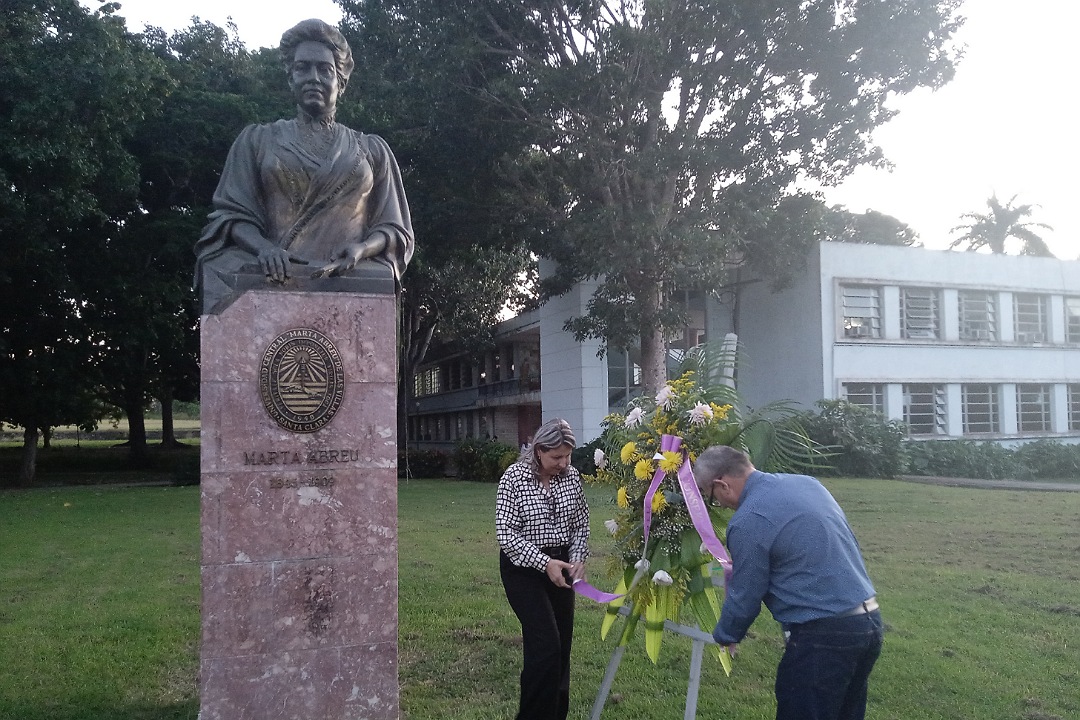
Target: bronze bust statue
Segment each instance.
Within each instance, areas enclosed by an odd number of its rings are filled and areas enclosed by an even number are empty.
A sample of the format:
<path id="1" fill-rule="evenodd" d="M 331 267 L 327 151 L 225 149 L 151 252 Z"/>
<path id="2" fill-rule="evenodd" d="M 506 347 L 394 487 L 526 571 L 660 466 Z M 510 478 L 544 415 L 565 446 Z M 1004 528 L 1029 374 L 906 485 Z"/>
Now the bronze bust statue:
<path id="1" fill-rule="evenodd" d="M 349 129 L 335 122 L 336 103 L 346 86 L 354 64 L 350 47 L 339 30 L 318 19 L 304 20 L 283 34 L 280 49 L 290 86 L 297 101 L 297 118 L 245 127 L 229 152 L 213 201 L 214 208 L 196 246 L 196 284 L 206 313 L 235 291 L 230 279 L 241 273 L 262 274 L 270 283 L 281 283 L 298 273 L 312 277 L 344 275 L 368 258 L 387 267 L 398 282 L 415 249 L 409 211 L 396 160 L 383 138 Z"/>

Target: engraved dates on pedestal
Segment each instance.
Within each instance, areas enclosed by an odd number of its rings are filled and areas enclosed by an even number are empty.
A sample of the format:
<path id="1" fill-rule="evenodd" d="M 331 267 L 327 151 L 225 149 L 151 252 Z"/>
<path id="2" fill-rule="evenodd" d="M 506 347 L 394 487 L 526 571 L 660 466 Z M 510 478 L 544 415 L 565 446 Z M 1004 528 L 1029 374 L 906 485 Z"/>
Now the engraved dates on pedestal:
<path id="1" fill-rule="evenodd" d="M 344 392 L 344 371 L 340 353 L 328 337 L 311 328 L 299 328 L 286 331 L 273 340 L 264 352 L 260 367 L 260 392 L 264 406 L 271 417 L 281 427 L 292 432 L 307 433 L 315 432 L 329 423 L 341 406 Z"/>

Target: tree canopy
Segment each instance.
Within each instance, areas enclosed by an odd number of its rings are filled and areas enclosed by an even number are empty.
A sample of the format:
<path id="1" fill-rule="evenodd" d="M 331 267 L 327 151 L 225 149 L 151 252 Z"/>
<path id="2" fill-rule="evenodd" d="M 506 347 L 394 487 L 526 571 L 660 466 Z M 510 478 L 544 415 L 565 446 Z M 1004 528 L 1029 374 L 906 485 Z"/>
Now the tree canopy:
<path id="1" fill-rule="evenodd" d="M 162 65 L 129 37 L 119 19 L 86 10 L 74 0 L 10 0 L 0 18 L 0 139 L 0 291 L 0 337 L 0 419 L 24 427 L 25 452 L 20 479 L 27 482 L 34 473 L 34 452 L 38 431 L 56 424 L 93 422 L 89 390 L 97 379 L 92 371 L 99 354 L 88 330 L 84 299 L 76 287 L 83 273 L 91 270 L 86 239 L 94 233 L 106 232 L 110 217 L 128 211 L 136 201 L 139 172 L 134 158 L 124 145 L 140 121 L 157 107 L 166 79 Z"/>
<path id="2" fill-rule="evenodd" d="M 616 344 L 641 343 L 646 389 L 663 382 L 665 333 L 682 322 L 675 305 L 667 301 L 674 288 L 719 281 L 734 267 L 751 264 L 755 258 L 777 264 L 754 250 L 765 233 L 789 239 L 791 246 L 773 250 L 801 254 L 819 228 L 803 223 L 811 203 L 795 189 L 803 178 L 836 183 L 861 164 L 884 162 L 870 133 L 894 114 L 885 104 L 892 94 L 941 85 L 952 77 L 957 56 L 950 40 L 959 26 L 958 0 L 758 2 L 706 3 L 681 0 L 588 0 L 581 2 L 482 0 L 371 0 L 342 6 L 377 5 L 400 24 L 424 22 L 459 32 L 456 42 L 501 60 L 501 74 L 476 81 L 471 92 L 486 98 L 496 111 L 534 130 L 535 158 L 517 167 L 509 181 L 534 189 L 548 211 L 533 250 L 558 261 L 558 275 L 547 279 L 546 292 L 558 293 L 585 277 L 602 279 L 587 316 L 571 320 L 566 326 L 580 336 L 594 336 Z M 426 51 L 443 54 L 446 47 L 431 46 Z"/>
<path id="3" fill-rule="evenodd" d="M 506 168 L 522 162 L 533 142 L 534 130 L 493 105 L 477 90 L 509 75 L 501 60 L 468 43 L 457 16 L 434 24 L 422 13 L 405 17 L 380 2 L 341 2 L 345 13 L 344 28 L 361 69 L 350 83 L 339 114 L 343 122 L 357 129 L 382 134 L 392 147 L 403 172 L 418 247 L 403 280 L 401 311 L 401 340 L 403 377 L 400 418 L 403 422 L 411 377 L 433 343 L 454 343 L 474 351 L 490 346 L 495 325 L 505 307 L 520 307 L 530 299 L 536 271 L 527 243 L 541 230 L 532 213 L 533 203 L 505 181 Z"/>
<path id="4" fill-rule="evenodd" d="M 994 193 L 987 201 L 988 212 L 982 213 L 974 212 L 964 213 L 961 218 L 969 221 L 952 228 L 952 232 L 961 234 L 950 243 L 950 248 L 966 246 L 968 250 L 986 249 L 993 253 L 1002 254 L 1006 252 L 1011 240 L 1016 240 L 1021 254 L 1048 257 L 1054 257 L 1044 240 L 1032 228 L 1052 229 L 1048 224 L 1029 220 L 1037 206 L 1030 204 L 1016 204 L 1017 195 L 1003 205 Z"/>

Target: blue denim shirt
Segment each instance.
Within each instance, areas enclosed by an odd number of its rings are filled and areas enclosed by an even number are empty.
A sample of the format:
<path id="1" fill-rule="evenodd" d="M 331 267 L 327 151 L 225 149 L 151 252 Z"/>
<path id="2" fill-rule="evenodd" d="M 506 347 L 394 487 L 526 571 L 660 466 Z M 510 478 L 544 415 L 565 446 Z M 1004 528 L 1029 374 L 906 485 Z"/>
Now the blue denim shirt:
<path id="1" fill-rule="evenodd" d="M 759 612 L 763 601 L 776 620 L 785 626 L 836 615 L 852 609 L 875 594 L 856 539 L 842 510 L 828 491 L 818 480 L 805 475 L 773 474 L 754 471 L 748 478 L 739 500 L 739 505 L 728 524 L 727 541 L 733 564 L 733 573 L 728 583 L 720 620 L 712 635 L 721 644 L 739 643 Z"/>

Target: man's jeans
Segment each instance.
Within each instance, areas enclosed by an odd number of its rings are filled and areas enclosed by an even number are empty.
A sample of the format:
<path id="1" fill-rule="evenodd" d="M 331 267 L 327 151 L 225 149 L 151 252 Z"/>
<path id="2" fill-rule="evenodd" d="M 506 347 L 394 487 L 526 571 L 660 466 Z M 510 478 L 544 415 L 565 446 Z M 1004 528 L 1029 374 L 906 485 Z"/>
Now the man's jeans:
<path id="1" fill-rule="evenodd" d="M 884 627 L 878 610 L 866 614 L 821 619 L 793 626 L 777 671 L 775 690 L 777 702 L 777 720 L 863 720 L 866 706 L 868 678 L 881 651 Z"/>

